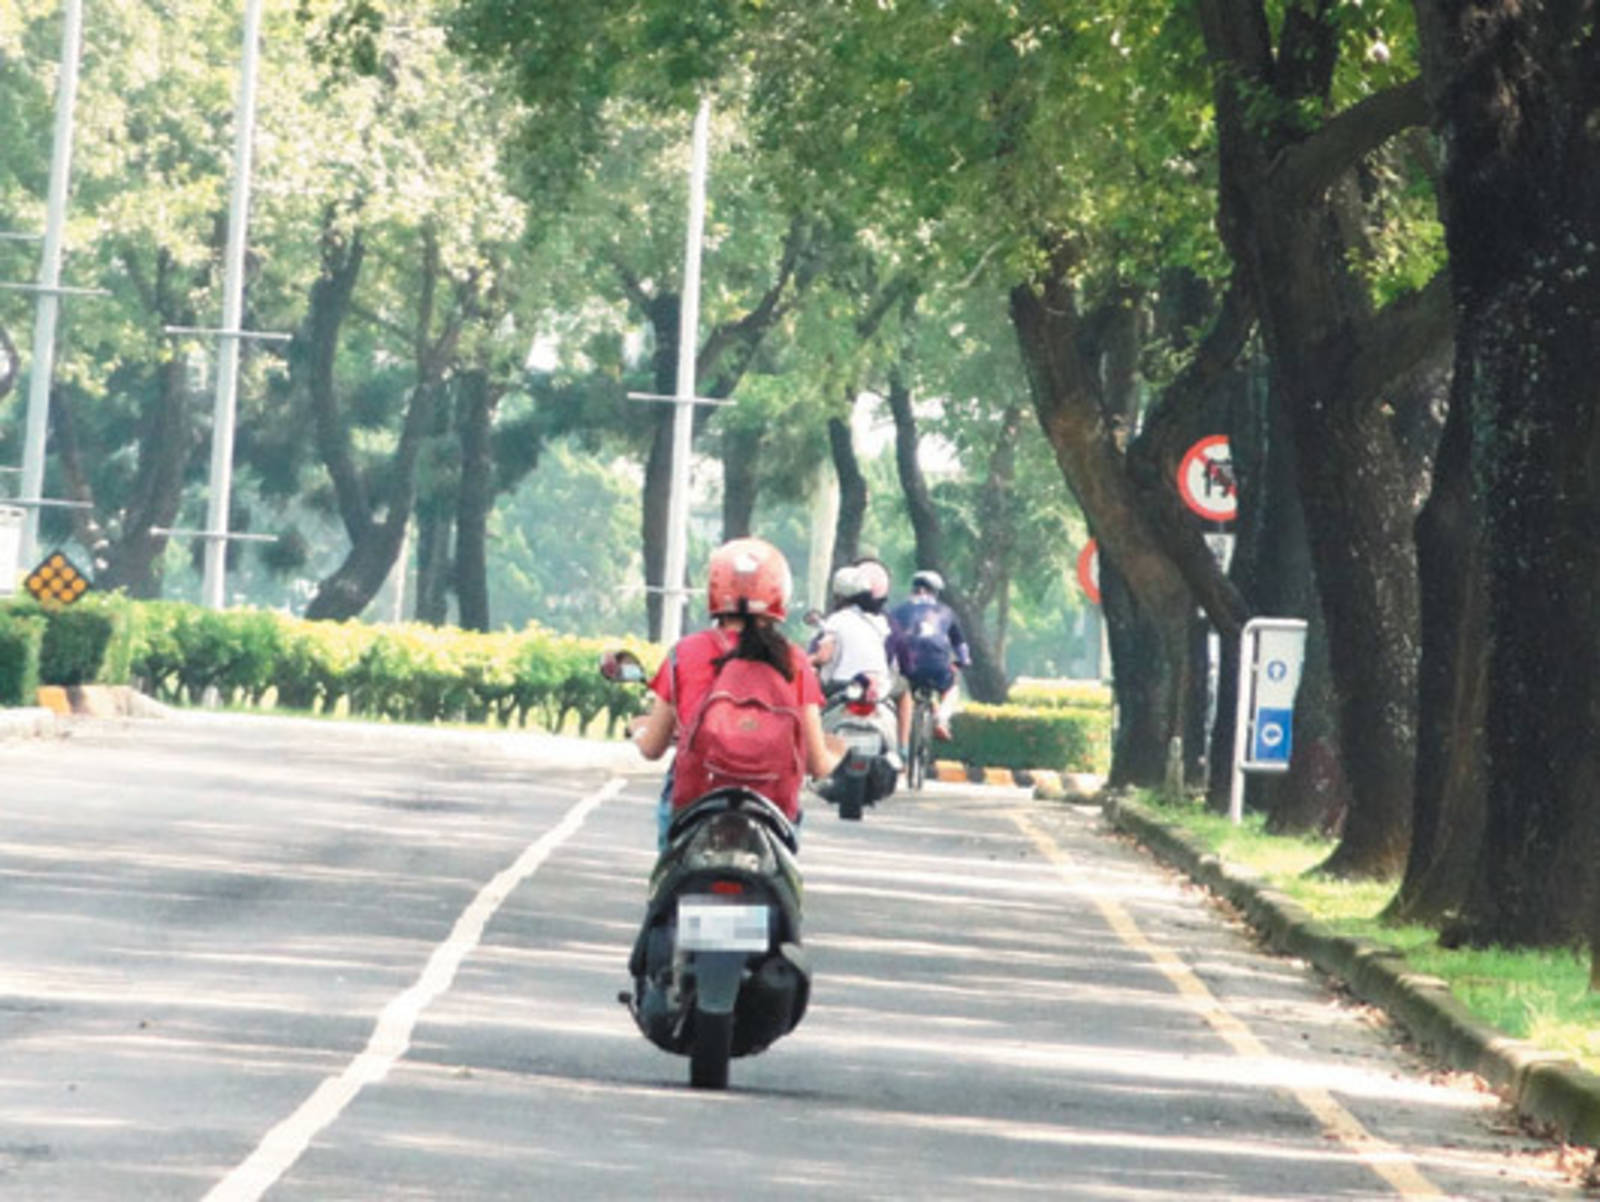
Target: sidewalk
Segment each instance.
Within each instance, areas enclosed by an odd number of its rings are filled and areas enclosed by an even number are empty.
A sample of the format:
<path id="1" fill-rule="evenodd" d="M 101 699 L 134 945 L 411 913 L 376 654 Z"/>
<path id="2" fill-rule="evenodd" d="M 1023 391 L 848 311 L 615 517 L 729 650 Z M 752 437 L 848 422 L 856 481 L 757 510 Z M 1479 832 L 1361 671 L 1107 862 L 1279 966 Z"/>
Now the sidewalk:
<path id="1" fill-rule="evenodd" d="M 1226 863 L 1131 799 L 1112 797 L 1103 804 L 1109 822 L 1145 845 L 1152 853 L 1234 904 L 1274 948 L 1309 961 L 1319 970 L 1345 983 L 1358 997 L 1383 1009 L 1424 1049 L 1450 1067 L 1479 1074 L 1524 1117 L 1550 1125 L 1567 1143 L 1600 1145 L 1600 1076 L 1561 1056 L 1512 1037 L 1474 1018 L 1438 978 L 1409 971 L 1401 953 L 1377 944 L 1332 933 L 1287 897 L 1271 889 L 1247 869 Z"/>

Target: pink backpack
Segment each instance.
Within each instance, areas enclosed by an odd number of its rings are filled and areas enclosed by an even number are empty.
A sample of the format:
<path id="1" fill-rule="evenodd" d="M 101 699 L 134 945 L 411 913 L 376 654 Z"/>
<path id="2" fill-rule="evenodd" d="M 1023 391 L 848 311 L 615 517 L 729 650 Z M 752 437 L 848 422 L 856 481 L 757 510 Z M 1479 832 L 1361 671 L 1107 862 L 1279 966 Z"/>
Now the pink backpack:
<path id="1" fill-rule="evenodd" d="M 689 720 L 679 741 L 674 770 L 673 806 L 678 809 L 719 787 L 735 785 L 751 788 L 779 806 L 791 818 L 796 815 L 803 770 L 803 726 L 795 685 L 769 664 L 736 658 L 724 663 L 695 715 Z"/>

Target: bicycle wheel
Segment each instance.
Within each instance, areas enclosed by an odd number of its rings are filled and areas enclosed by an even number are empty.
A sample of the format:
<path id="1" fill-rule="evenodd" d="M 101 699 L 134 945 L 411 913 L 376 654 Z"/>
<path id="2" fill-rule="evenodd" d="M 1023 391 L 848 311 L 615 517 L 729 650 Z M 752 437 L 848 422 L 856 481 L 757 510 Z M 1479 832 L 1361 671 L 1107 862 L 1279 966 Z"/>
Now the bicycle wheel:
<path id="1" fill-rule="evenodd" d="M 924 696 L 918 696 L 915 703 L 906 768 L 908 788 L 913 791 L 920 790 L 925 782 L 932 759 L 933 711 L 930 703 Z"/>

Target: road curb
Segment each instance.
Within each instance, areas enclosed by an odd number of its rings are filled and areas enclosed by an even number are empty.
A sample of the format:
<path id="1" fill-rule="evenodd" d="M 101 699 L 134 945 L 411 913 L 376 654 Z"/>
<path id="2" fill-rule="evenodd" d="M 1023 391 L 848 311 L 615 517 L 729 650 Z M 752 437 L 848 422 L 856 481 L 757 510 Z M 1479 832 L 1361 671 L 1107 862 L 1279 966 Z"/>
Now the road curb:
<path id="1" fill-rule="evenodd" d="M 1385 1010 L 1424 1049 L 1450 1067 L 1479 1074 L 1523 1116 L 1550 1127 L 1567 1142 L 1588 1145 L 1600 1144 L 1600 1077 L 1567 1058 L 1511 1036 L 1472 1016 L 1441 979 L 1412 971 L 1401 952 L 1375 943 L 1336 934 L 1246 868 L 1226 863 L 1131 799 L 1111 796 L 1103 805 L 1111 824 L 1140 840 L 1152 853 L 1234 904 L 1273 947 L 1311 962 L 1319 970 L 1344 982 L 1358 997 Z"/>
<path id="2" fill-rule="evenodd" d="M 55 714 L 44 707 L 0 708 L 0 742 L 29 738 L 37 738 L 56 733 L 58 721 Z"/>

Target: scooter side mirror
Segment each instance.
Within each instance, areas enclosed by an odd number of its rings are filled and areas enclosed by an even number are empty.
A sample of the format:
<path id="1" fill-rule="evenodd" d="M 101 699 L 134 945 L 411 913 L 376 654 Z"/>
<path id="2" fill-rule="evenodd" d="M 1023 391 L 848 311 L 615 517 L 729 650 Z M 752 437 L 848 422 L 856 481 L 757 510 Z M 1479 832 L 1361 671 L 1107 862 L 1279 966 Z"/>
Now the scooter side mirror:
<path id="1" fill-rule="evenodd" d="M 640 683 L 645 682 L 646 676 L 643 665 L 634 654 L 626 650 L 608 650 L 602 654 L 598 672 L 606 679 L 621 684 Z"/>
<path id="2" fill-rule="evenodd" d="M 812 627 L 821 627 L 823 620 L 823 616 L 820 611 L 815 608 L 810 608 L 803 615 L 802 620 L 805 625 Z"/>

